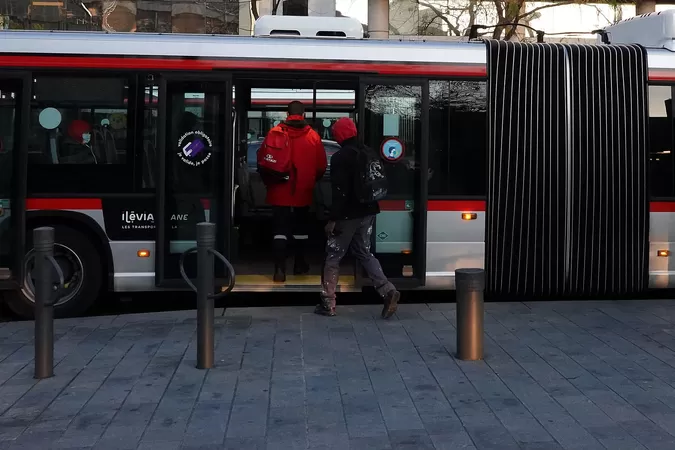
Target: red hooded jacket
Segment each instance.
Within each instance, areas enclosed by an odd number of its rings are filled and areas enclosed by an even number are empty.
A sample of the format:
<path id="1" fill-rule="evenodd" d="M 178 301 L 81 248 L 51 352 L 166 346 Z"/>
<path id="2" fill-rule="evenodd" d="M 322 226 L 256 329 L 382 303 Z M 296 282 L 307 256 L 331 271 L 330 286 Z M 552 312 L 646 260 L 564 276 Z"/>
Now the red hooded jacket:
<path id="1" fill-rule="evenodd" d="M 284 127 L 289 136 L 292 155 L 293 170 L 289 181 L 285 183 L 267 185 L 266 203 L 275 206 L 289 206 L 298 207 L 309 206 L 313 201 L 315 183 L 324 176 L 327 166 L 327 160 L 325 150 L 321 138 L 307 123 L 302 116 L 289 116 L 284 123 Z"/>

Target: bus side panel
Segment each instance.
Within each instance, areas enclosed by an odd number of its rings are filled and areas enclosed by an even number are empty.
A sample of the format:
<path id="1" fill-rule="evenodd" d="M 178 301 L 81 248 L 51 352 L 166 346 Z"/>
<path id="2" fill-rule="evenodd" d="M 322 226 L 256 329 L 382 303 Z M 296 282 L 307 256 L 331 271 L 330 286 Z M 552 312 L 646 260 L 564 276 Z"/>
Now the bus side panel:
<path id="1" fill-rule="evenodd" d="M 675 255 L 672 254 L 675 252 L 675 211 L 663 211 L 663 209 L 675 209 L 675 203 L 670 202 L 666 203 L 652 203 L 652 211 L 650 214 L 650 226 L 649 269 L 650 273 L 649 288 L 675 288 Z M 666 257 L 658 255 L 660 250 L 667 250 L 671 252 L 670 256 Z"/>
<path id="2" fill-rule="evenodd" d="M 114 273 L 113 286 L 114 291 L 119 292 L 136 292 L 151 291 L 156 289 L 155 278 L 155 241 L 142 241 L 110 241 L 110 245 L 113 257 L 115 267 L 120 269 Z M 138 257 L 139 250 L 143 250 L 149 252 L 149 256 L 145 257 Z"/>
<path id="3" fill-rule="evenodd" d="M 484 268 L 485 211 L 475 211 L 476 220 L 463 220 L 461 211 L 434 211 L 431 205 L 428 215 L 427 244 L 427 278 L 426 289 L 455 289 L 454 272 L 457 268 L 469 267 Z M 649 288 L 675 288 L 675 254 L 675 202 L 651 202 L 650 227 Z M 659 256 L 661 250 L 671 251 L 670 257 Z M 465 212 L 471 212 L 469 207 Z"/>
<path id="4" fill-rule="evenodd" d="M 107 270 L 105 289 L 109 290 L 113 287 L 114 261 L 109 240 L 105 231 L 105 223 L 102 210 L 93 208 L 71 209 L 59 209 L 57 202 L 63 203 L 63 199 L 27 199 L 27 232 L 32 234 L 32 229 L 42 226 L 48 226 L 65 225 L 82 231 L 91 237 L 92 243 L 98 247 L 101 253 L 99 257 L 103 259 Z"/>
<path id="5" fill-rule="evenodd" d="M 485 230 L 485 211 L 484 202 L 462 201 L 430 201 L 427 222 L 427 236 L 426 289 L 455 289 L 454 273 L 457 268 L 484 268 Z M 469 214 L 468 218 L 463 216 Z"/>

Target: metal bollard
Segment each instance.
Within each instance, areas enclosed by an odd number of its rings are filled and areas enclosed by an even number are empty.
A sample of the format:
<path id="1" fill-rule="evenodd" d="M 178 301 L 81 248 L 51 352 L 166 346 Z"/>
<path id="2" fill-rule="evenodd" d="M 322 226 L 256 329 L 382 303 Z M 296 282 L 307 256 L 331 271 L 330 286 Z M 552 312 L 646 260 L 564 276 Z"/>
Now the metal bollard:
<path id="1" fill-rule="evenodd" d="M 212 368 L 214 364 L 214 300 L 213 296 L 214 278 L 214 256 L 213 252 L 216 240 L 216 224 L 203 222 L 197 225 L 197 268 L 198 272 L 197 287 L 197 368 L 202 369 Z"/>
<path id="2" fill-rule="evenodd" d="M 54 229 L 49 227 L 34 228 L 33 235 L 35 262 L 35 326 L 35 337 L 34 341 L 35 353 L 35 368 L 34 377 L 38 380 L 54 376 L 53 367 L 53 320 L 53 268 L 50 260 L 53 256 L 54 242 Z"/>
<path id="3" fill-rule="evenodd" d="M 457 357 L 462 360 L 479 360 L 483 358 L 484 309 L 484 302 L 485 274 L 483 269 L 470 269 L 459 269 L 455 271 L 457 310 Z"/>

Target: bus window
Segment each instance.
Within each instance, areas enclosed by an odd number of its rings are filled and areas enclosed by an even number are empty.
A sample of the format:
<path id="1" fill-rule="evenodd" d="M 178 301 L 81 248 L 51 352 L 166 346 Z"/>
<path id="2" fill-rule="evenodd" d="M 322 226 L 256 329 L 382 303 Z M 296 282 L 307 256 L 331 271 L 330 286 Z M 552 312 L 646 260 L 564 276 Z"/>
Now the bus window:
<path id="1" fill-rule="evenodd" d="M 649 128 L 650 150 L 649 155 L 650 161 L 649 165 L 650 171 L 650 196 L 659 198 L 675 196 L 674 187 L 674 174 L 672 148 L 673 136 L 672 95 L 671 86 L 649 86 Z"/>
<path id="2" fill-rule="evenodd" d="M 430 121 L 429 150 L 429 166 L 431 170 L 429 182 L 429 196 L 484 196 L 486 179 L 486 108 L 487 102 L 485 82 L 467 81 L 439 81 L 429 82 L 430 103 L 429 112 Z"/>
<path id="3" fill-rule="evenodd" d="M 128 88 L 125 78 L 102 78 L 98 77 L 86 78 L 40 76 L 34 79 L 29 141 L 29 164 L 122 164 L 126 163 L 127 138 L 127 97 Z"/>
<path id="4" fill-rule="evenodd" d="M 8 279 L 11 275 L 10 268 L 12 264 L 12 252 L 15 241 L 10 215 L 11 211 L 10 200 L 13 194 L 13 187 L 16 183 L 13 174 L 13 166 L 14 148 L 16 141 L 17 110 L 18 104 L 19 86 L 6 80 L 0 80 L 0 280 Z"/>
<path id="5" fill-rule="evenodd" d="M 141 185 L 143 189 L 155 189 L 155 173 L 157 165 L 158 127 L 158 111 L 159 87 L 150 85 L 145 87 L 144 92 L 143 134 L 142 175 L 142 180 Z"/>

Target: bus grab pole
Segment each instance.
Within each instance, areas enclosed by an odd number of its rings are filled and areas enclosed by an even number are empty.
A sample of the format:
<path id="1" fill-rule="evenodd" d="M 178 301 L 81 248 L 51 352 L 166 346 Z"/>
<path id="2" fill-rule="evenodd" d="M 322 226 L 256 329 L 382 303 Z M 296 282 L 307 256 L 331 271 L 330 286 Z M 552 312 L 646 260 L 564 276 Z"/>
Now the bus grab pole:
<path id="1" fill-rule="evenodd" d="M 52 265 L 50 260 L 53 256 L 54 242 L 54 229 L 50 227 L 42 227 L 34 229 L 33 234 L 35 266 L 35 335 L 34 339 L 35 361 L 35 368 L 34 377 L 38 380 L 54 376 L 53 367 L 53 338 L 53 307 L 52 298 L 53 294 Z"/>
<path id="2" fill-rule="evenodd" d="M 197 286 L 197 369 L 208 369 L 214 367 L 214 299 L 212 295 L 214 284 L 214 257 L 213 252 L 216 240 L 216 227 L 214 223 L 203 222 L 197 224 L 197 269 L 198 273 Z"/>

